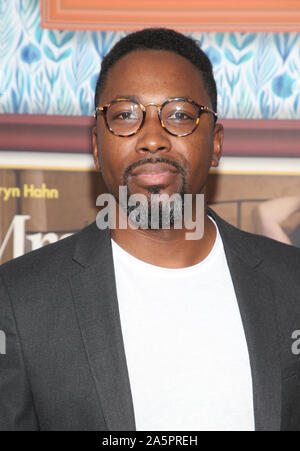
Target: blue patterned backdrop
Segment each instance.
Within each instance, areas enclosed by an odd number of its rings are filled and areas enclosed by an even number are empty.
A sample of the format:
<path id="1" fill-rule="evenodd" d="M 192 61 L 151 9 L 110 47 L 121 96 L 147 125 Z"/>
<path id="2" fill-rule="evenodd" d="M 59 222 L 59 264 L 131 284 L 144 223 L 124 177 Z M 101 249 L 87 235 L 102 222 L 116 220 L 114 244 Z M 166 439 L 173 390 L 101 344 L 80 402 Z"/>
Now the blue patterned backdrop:
<path id="1" fill-rule="evenodd" d="M 0 113 L 58 114 L 67 115 L 91 115 L 93 111 L 93 98 L 95 85 L 102 58 L 114 43 L 126 34 L 122 32 L 84 32 L 44 30 L 40 28 L 40 6 L 38 0 L 0 0 Z M 245 118 L 300 119 L 300 33 L 216 33 L 189 33 L 192 37 L 196 38 L 213 63 L 219 94 L 219 115 L 228 118 Z"/>

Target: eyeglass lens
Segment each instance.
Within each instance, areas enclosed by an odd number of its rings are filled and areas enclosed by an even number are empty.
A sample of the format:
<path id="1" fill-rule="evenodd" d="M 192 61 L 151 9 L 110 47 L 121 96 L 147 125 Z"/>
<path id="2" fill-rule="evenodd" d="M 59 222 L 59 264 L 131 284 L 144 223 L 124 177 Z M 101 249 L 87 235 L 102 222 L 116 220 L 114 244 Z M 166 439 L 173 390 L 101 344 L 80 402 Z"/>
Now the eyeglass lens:
<path id="1" fill-rule="evenodd" d="M 111 104 L 107 111 L 107 122 L 110 129 L 115 133 L 121 135 L 129 135 L 136 132 L 140 126 L 142 122 L 143 118 L 143 112 L 139 105 L 135 103 L 128 101 L 119 101 Z"/>
<path id="2" fill-rule="evenodd" d="M 192 103 L 185 101 L 172 101 L 165 104 L 161 110 L 160 118 L 167 130 L 174 135 L 180 135 L 190 133 L 196 125 L 198 117 L 198 108 Z M 126 100 L 122 100 L 111 104 L 107 111 L 107 122 L 109 127 L 115 134 L 127 136 L 136 132 L 141 126 L 143 119 L 143 112 L 139 104 Z"/>

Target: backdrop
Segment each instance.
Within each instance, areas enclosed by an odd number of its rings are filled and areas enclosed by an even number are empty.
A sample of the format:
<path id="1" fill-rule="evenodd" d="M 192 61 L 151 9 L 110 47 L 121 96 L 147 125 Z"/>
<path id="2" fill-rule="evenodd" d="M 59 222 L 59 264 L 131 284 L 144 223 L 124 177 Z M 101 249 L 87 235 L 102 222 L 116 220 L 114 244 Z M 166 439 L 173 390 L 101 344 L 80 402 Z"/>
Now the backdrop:
<path id="1" fill-rule="evenodd" d="M 1 0 L 0 5 L 0 235 L 0 262 L 5 261 L 73 233 L 94 220 L 97 212 L 94 199 L 106 189 L 100 176 L 94 171 L 90 148 L 94 90 L 102 59 L 114 43 L 127 33 L 123 32 L 52 30 L 42 29 L 40 25 L 40 5 L 38 0 Z M 193 32 L 188 34 L 196 39 L 212 61 L 219 94 L 218 112 L 225 126 L 225 148 L 223 161 L 219 169 L 211 174 L 208 186 L 208 200 L 218 213 L 235 225 L 249 231 L 262 233 L 257 222 L 257 206 L 273 198 L 300 197 L 300 35 L 296 32 L 260 33 L 246 32 Z M 290 238 L 298 230 L 300 206 L 294 208 L 280 224 Z"/>

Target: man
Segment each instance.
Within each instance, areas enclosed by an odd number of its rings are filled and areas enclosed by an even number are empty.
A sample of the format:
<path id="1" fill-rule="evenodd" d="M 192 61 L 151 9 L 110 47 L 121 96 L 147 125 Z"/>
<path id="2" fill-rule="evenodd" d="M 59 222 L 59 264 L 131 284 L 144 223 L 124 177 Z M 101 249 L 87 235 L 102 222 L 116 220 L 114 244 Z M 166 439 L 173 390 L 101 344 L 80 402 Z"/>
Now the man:
<path id="1" fill-rule="evenodd" d="M 208 209 L 204 219 L 204 231 L 202 239 L 186 239 L 187 227 L 175 228 L 176 214 L 174 208 L 171 226 L 147 228 L 119 227 L 101 230 L 94 223 L 71 237 L 3 265 L 0 271 L 1 329 L 6 334 L 6 353 L 0 356 L 0 429 L 27 430 L 281 430 L 300 429 L 300 309 L 299 250 L 234 228 Z M 97 169 L 101 172 L 109 192 L 118 200 L 120 186 L 126 187 L 128 196 L 141 195 L 151 202 L 151 194 L 192 195 L 192 219 L 197 216 L 196 195 L 204 194 L 209 168 L 218 165 L 222 150 L 223 128 L 216 120 L 217 98 L 211 63 L 193 40 L 171 30 L 151 29 L 129 35 L 115 45 L 103 62 L 95 96 L 97 124 L 94 133 L 94 156 Z M 116 212 L 119 225 L 124 206 Z"/>

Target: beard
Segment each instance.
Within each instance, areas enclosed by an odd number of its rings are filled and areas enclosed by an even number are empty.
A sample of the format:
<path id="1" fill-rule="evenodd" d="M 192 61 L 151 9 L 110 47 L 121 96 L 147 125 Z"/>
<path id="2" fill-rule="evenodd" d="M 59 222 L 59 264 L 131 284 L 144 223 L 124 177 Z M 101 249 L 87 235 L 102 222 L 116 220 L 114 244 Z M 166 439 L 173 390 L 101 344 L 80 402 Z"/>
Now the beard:
<path id="1" fill-rule="evenodd" d="M 130 193 L 128 189 L 127 206 L 127 215 L 129 219 L 134 215 L 134 222 L 141 228 L 155 230 L 169 229 L 176 224 L 182 224 L 182 220 L 184 212 L 184 191 L 175 194 L 174 199 L 162 199 L 160 193 L 164 186 L 160 185 L 153 185 L 148 190 L 148 194 L 145 198 L 145 202 L 139 202 L 138 208 L 136 205 L 129 205 Z"/>
<path id="2" fill-rule="evenodd" d="M 186 182 L 185 171 L 178 163 L 163 157 L 153 159 L 149 158 L 140 162 L 136 162 L 129 166 L 126 170 L 123 177 L 123 186 L 127 186 L 127 201 L 126 208 L 129 219 L 134 215 L 134 221 L 141 228 L 155 230 L 168 229 L 174 225 L 182 223 L 184 208 L 184 194 L 186 194 Z M 171 199 L 164 200 L 160 197 L 162 192 L 166 187 L 166 185 L 152 185 L 145 188 L 147 191 L 143 202 L 139 202 L 138 208 L 136 205 L 130 205 L 130 197 L 135 193 L 131 193 L 128 180 L 131 171 L 135 168 L 143 164 L 150 163 L 158 163 L 160 162 L 168 163 L 177 169 L 182 179 L 180 190 L 171 197 Z M 161 196 L 167 196 L 165 193 Z"/>

